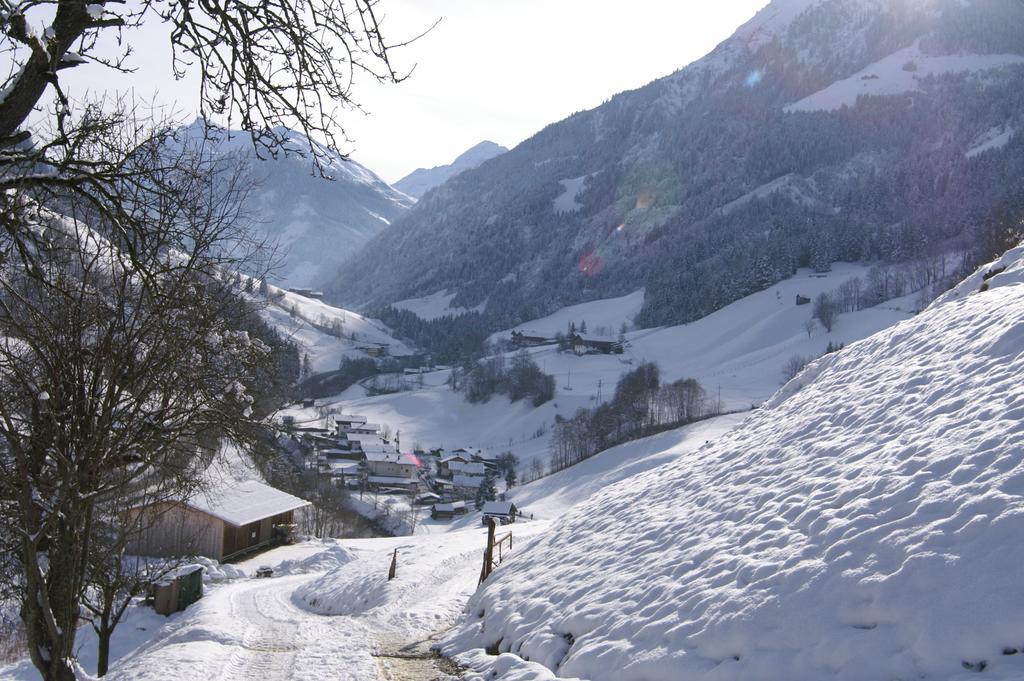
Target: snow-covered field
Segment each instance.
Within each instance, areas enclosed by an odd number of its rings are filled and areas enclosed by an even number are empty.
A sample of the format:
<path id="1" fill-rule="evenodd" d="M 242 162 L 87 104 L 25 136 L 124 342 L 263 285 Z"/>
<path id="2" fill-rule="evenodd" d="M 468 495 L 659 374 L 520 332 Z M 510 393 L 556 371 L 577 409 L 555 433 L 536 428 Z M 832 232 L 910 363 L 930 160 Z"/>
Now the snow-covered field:
<path id="1" fill-rule="evenodd" d="M 430 295 L 417 298 L 403 300 L 392 303 L 392 307 L 411 312 L 421 319 L 429 321 L 447 316 L 457 317 L 469 312 L 482 310 L 485 305 L 482 304 L 470 309 L 450 305 L 456 294 L 445 291 L 439 291 Z"/>
<path id="2" fill-rule="evenodd" d="M 664 382 L 689 377 L 699 379 L 714 401 L 720 393 L 725 410 L 747 410 L 769 398 L 783 382 L 783 367 L 793 355 L 820 356 L 828 345 L 853 342 L 910 317 L 914 308 L 913 297 L 891 301 L 872 309 L 841 315 L 830 334 L 819 326 L 809 338 L 803 326 L 812 313 L 812 305 L 796 306 L 797 294 L 811 298 L 834 290 L 848 279 L 867 274 L 866 266 L 837 263 L 829 274 L 814 274 L 807 270 L 768 289 L 738 301 L 698 321 L 680 326 L 627 332 L 628 345 L 626 355 L 595 355 L 580 357 L 548 347 L 531 349 L 531 355 L 544 372 L 556 376 L 556 399 L 536 409 L 524 402 L 512 404 L 501 395 L 482 405 L 469 404 L 446 386 L 447 372 L 437 372 L 423 376 L 424 387 L 396 394 L 368 397 L 359 385 L 333 399 L 333 409 L 358 414 L 401 431 L 403 444 L 447 448 L 472 447 L 494 452 L 512 450 L 524 463 L 535 457 L 546 461 L 550 431 L 556 415 L 570 416 L 577 410 L 611 398 L 618 378 L 644 360 L 658 362 Z M 587 321 L 589 330 L 604 326 L 616 328 L 642 305 L 642 290 L 627 296 L 574 306 L 517 327 L 541 333 L 564 331 L 570 321 Z M 317 418 L 314 410 L 289 409 L 299 422 Z"/>
<path id="3" fill-rule="evenodd" d="M 523 323 L 511 329 L 493 335 L 490 340 L 495 340 L 500 337 L 508 338 L 513 330 L 523 332 L 529 335 L 540 335 L 553 338 L 557 333 L 567 333 L 569 322 L 574 323 L 578 328 L 584 320 L 587 325 L 588 333 L 601 335 L 616 336 L 624 322 L 628 328 L 633 328 L 633 321 L 640 312 L 643 306 L 645 291 L 641 289 L 625 296 L 588 302 L 562 308 L 549 316 Z"/>
<path id="4" fill-rule="evenodd" d="M 856 106 L 857 98 L 863 95 L 883 96 L 900 94 L 919 90 L 921 82 L 929 77 L 947 74 L 972 73 L 1024 63 L 1024 56 L 1012 54 L 975 54 L 931 55 L 924 53 L 916 43 L 890 55 L 847 78 L 836 82 L 821 90 L 784 108 L 787 112 L 808 111 L 834 111 L 846 106 Z"/>
<path id="5" fill-rule="evenodd" d="M 562 678 L 626 681 L 728 680 L 921 679 L 1024 678 L 1020 535 L 1024 534 L 1024 389 L 1024 248 L 992 267 L 1008 267 L 982 287 L 982 271 L 916 317 L 817 361 L 729 435 L 651 471 L 623 480 L 577 505 L 540 540 L 531 543 L 470 601 L 467 618 L 444 646 L 451 653 L 474 650 L 463 658 L 488 678 L 528 680 Z M 483 653 L 496 646 L 500 657 Z"/>

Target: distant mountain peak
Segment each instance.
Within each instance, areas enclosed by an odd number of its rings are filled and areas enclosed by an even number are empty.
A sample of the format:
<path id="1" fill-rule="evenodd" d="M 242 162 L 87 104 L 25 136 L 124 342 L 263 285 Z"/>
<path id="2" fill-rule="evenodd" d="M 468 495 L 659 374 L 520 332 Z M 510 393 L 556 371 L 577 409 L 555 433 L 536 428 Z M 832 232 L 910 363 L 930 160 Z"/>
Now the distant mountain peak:
<path id="1" fill-rule="evenodd" d="M 388 226 L 413 204 L 413 200 L 390 186 L 369 169 L 295 130 L 275 128 L 272 132 L 284 142 L 274 158 L 268 153 L 259 153 L 248 132 L 228 129 L 198 120 L 177 130 L 177 143 L 201 139 L 214 153 L 234 155 L 245 161 L 259 190 L 253 193 L 251 211 L 260 218 L 256 230 L 282 248 L 283 259 L 274 280 L 291 287 L 318 287 L 335 276 L 342 262 Z M 318 157 L 326 178 L 314 172 L 311 148 Z"/>
<path id="2" fill-rule="evenodd" d="M 420 198 L 430 190 L 445 183 L 449 179 L 463 172 L 477 167 L 489 160 L 508 151 L 508 149 L 493 142 L 485 140 L 467 150 L 458 156 L 452 163 L 427 169 L 421 168 L 414 171 L 393 185 L 397 189 L 410 196 Z"/>

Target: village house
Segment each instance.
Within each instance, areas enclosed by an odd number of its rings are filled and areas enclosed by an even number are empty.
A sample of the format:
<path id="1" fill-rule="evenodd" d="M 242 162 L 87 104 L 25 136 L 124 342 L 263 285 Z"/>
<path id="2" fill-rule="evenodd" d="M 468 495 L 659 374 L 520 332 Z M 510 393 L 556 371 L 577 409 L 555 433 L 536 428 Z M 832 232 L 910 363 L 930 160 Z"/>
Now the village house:
<path id="1" fill-rule="evenodd" d="M 572 335 L 570 339 L 570 346 L 573 352 L 578 355 L 593 354 L 622 354 L 624 351 L 623 344 L 614 339 L 591 336 L 586 336 L 578 333 Z"/>
<path id="2" fill-rule="evenodd" d="M 447 469 L 454 475 L 474 476 L 483 477 L 486 473 L 486 467 L 484 463 L 478 462 L 450 462 Z"/>
<path id="3" fill-rule="evenodd" d="M 458 516 L 467 515 L 468 509 L 464 500 L 451 503 L 446 503 L 434 504 L 431 509 L 431 518 L 435 520 L 450 520 Z"/>
<path id="4" fill-rule="evenodd" d="M 556 339 L 537 335 L 529 335 L 523 332 L 513 331 L 511 335 L 511 341 L 513 345 L 518 348 L 533 347 L 554 344 Z"/>
<path id="5" fill-rule="evenodd" d="M 364 343 L 357 346 L 357 349 L 371 357 L 378 358 L 388 357 L 389 353 L 389 344 L 376 344 Z"/>
<path id="6" fill-rule="evenodd" d="M 484 503 L 482 510 L 482 522 L 486 525 L 488 518 L 493 518 L 503 525 L 516 522 L 519 512 L 517 508 L 513 502 L 505 501 L 489 501 Z"/>
<path id="7" fill-rule="evenodd" d="M 140 513 L 152 514 L 143 521 L 146 529 L 135 543 L 133 551 L 144 556 L 167 556 L 200 555 L 221 561 L 273 544 L 277 540 L 290 536 L 295 521 L 294 512 L 308 506 L 309 502 L 255 480 L 221 485 L 181 502 L 164 502 L 136 510 Z"/>
<path id="8" fill-rule="evenodd" d="M 473 476 L 454 474 L 451 480 L 455 493 L 465 494 L 471 491 L 475 491 L 480 485 L 484 478 L 481 476 Z"/>
<path id="9" fill-rule="evenodd" d="M 371 452 L 366 454 L 367 482 L 373 487 L 383 487 L 404 488 L 414 493 L 418 490 L 419 485 L 418 476 L 418 466 L 416 460 L 408 455 L 395 452 L 391 453 L 383 453 Z"/>
<path id="10" fill-rule="evenodd" d="M 351 429 L 357 426 L 361 426 L 367 423 L 367 418 L 364 416 L 340 414 L 336 414 L 329 417 L 333 424 L 335 433 L 339 436 Z"/>
<path id="11" fill-rule="evenodd" d="M 438 476 L 451 478 L 453 472 L 452 465 L 460 465 L 469 463 L 471 459 L 467 456 L 455 455 L 445 457 L 439 460 L 438 465 Z"/>

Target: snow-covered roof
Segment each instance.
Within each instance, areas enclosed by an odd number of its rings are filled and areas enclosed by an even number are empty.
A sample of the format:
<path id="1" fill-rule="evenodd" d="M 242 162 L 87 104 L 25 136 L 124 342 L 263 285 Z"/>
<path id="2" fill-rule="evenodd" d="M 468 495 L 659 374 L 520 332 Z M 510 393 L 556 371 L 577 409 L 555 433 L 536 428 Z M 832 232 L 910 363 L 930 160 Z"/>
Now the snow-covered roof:
<path id="1" fill-rule="evenodd" d="M 449 465 L 449 469 L 467 475 L 484 475 L 486 471 L 486 468 L 484 464 L 479 462 L 466 463 L 456 462 L 451 462 Z"/>
<path id="2" fill-rule="evenodd" d="M 417 482 L 416 478 L 410 478 L 395 476 L 369 476 L 367 479 L 370 483 L 388 485 L 409 485 Z"/>
<path id="3" fill-rule="evenodd" d="M 359 472 L 359 465 L 360 464 L 346 461 L 342 461 L 338 462 L 329 462 L 326 464 L 330 471 L 335 474 L 349 474 L 354 475 Z"/>
<path id="4" fill-rule="evenodd" d="M 458 509 L 465 509 L 465 501 L 457 501 L 459 502 L 448 503 L 434 504 L 433 508 L 437 511 L 444 512 L 452 512 Z"/>
<path id="5" fill-rule="evenodd" d="M 379 435 L 375 433 L 345 433 L 346 437 L 349 441 L 353 441 L 363 443 L 383 443 Z"/>
<path id="6" fill-rule="evenodd" d="M 310 505 L 309 502 L 255 480 L 251 480 L 223 487 L 215 488 L 206 493 L 199 494 L 187 501 L 187 505 L 236 526 L 242 526 L 266 518 Z"/>
<path id="7" fill-rule="evenodd" d="M 513 503 L 508 501 L 489 501 L 484 503 L 482 510 L 483 515 L 511 515 L 515 507 Z"/>
<path id="8" fill-rule="evenodd" d="M 454 475 L 452 479 L 452 483 L 455 487 L 472 488 L 478 488 L 484 478 L 476 476 L 460 475 Z"/>
<path id="9" fill-rule="evenodd" d="M 402 454 L 395 452 L 377 452 L 369 451 L 365 453 L 367 462 L 383 462 L 414 466 L 418 466 L 417 461 L 407 454 Z"/>
<path id="10" fill-rule="evenodd" d="M 356 423 L 365 424 L 367 421 L 367 416 L 339 414 L 332 417 L 335 423 Z"/>

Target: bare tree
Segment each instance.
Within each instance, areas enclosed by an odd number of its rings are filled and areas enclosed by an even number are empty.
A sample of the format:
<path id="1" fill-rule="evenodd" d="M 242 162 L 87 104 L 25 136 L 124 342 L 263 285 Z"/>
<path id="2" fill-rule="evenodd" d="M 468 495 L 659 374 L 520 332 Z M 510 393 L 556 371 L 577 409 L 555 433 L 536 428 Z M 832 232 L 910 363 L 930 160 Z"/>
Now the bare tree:
<path id="1" fill-rule="evenodd" d="M 797 376 L 806 366 L 809 363 L 810 359 L 799 355 L 794 355 L 786 361 L 783 367 L 783 374 L 784 382 L 787 382 Z"/>
<path id="2" fill-rule="evenodd" d="M 813 311 L 813 317 L 818 320 L 827 332 L 831 332 L 837 316 L 836 307 L 832 297 L 826 293 L 822 293 L 815 299 Z"/>
<path id="3" fill-rule="evenodd" d="M 813 333 L 817 326 L 814 316 L 805 321 L 803 327 L 809 338 L 811 337 Z"/>
<path id="4" fill-rule="evenodd" d="M 107 199 L 100 207 L 76 191 L 60 191 L 51 184 L 24 184 L 0 195 L 0 215 L 7 230 L 0 243 L 0 385 L 6 398 L 0 404 L 0 546 L 15 565 L 0 578 L 19 598 L 31 660 L 47 681 L 74 679 L 74 638 L 103 515 L 111 505 L 155 484 L 186 496 L 195 490 L 219 437 L 247 443 L 253 434 L 252 397 L 245 386 L 268 360 L 267 346 L 236 328 L 241 312 L 229 274 L 253 261 L 243 210 L 251 188 L 219 161 L 179 148 L 171 161 L 151 145 L 149 131 L 140 131 L 141 145 L 122 134 L 90 142 L 93 131 L 82 138 L 124 160 L 108 180 L 89 179 L 97 195 Z M 90 227 L 102 224 L 102 233 L 123 235 L 114 244 Z"/>
<path id="5" fill-rule="evenodd" d="M 288 149 L 287 127 L 297 127 L 311 138 L 309 151 L 320 161 L 326 150 L 311 140 L 319 136 L 334 150 L 345 136 L 336 111 L 358 108 L 351 91 L 358 77 L 384 82 L 399 82 L 405 77 L 392 66 L 388 51 L 400 46 L 386 42 L 381 29 L 379 0 L 208 0 L 193 2 L 154 0 L 127 3 L 110 0 L 0 0 L 0 48 L 14 65 L 0 85 L 0 148 L 9 148 L 31 136 L 23 128 L 33 109 L 40 105 L 49 89 L 56 97 L 55 117 L 59 121 L 69 115 L 72 103 L 66 95 L 61 73 L 89 62 L 119 71 L 132 70 L 133 31 L 149 22 L 163 22 L 169 26 L 175 76 L 182 79 L 190 70 L 198 73 L 201 114 L 235 121 L 252 136 L 257 146 L 272 155 Z M 111 56 L 101 43 L 103 35 L 110 34 L 122 51 Z"/>

